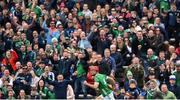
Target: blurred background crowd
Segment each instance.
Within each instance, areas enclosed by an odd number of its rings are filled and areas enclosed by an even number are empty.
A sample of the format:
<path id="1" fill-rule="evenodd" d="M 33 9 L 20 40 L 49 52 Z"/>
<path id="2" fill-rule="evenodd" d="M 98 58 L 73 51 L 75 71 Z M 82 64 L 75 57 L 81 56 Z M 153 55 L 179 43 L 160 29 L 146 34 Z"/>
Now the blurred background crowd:
<path id="1" fill-rule="evenodd" d="M 91 89 L 87 83 L 92 84 L 98 82 L 91 73 L 92 69 L 105 76 L 113 78 L 116 82 L 113 90 L 113 94 L 116 99 L 135 99 L 139 98 L 143 99 L 180 99 L 180 0 L 0 0 L 0 85 L 0 99 L 62 99 L 95 98 L 102 94 L 101 88 L 104 86 L 99 81 L 99 87 L 96 89 Z M 108 84 L 112 83 L 107 80 Z"/>

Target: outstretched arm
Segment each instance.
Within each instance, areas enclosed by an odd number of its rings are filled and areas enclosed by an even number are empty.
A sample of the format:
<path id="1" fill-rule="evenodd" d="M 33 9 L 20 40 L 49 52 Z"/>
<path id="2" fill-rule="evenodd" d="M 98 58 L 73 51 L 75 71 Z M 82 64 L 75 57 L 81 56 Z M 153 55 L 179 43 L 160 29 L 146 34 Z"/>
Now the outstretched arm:
<path id="1" fill-rule="evenodd" d="M 108 87 L 112 90 L 116 89 L 115 88 L 115 80 L 112 78 L 107 76 Z"/>
<path id="2" fill-rule="evenodd" d="M 84 81 L 84 84 L 89 87 L 95 89 L 99 87 L 99 83 L 98 82 L 94 82 L 94 84 L 91 84 L 86 81 Z"/>
<path id="3" fill-rule="evenodd" d="M 70 86 L 72 85 L 68 85 L 67 90 L 69 92 L 67 98 L 68 99 L 73 99 L 74 97 L 74 92 L 72 87 Z"/>

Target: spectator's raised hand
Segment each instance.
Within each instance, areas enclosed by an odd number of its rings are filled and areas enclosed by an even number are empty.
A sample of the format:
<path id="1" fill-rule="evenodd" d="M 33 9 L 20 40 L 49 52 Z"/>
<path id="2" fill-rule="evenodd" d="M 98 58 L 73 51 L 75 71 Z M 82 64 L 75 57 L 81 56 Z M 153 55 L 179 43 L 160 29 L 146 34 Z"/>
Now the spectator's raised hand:
<path id="1" fill-rule="evenodd" d="M 141 50 L 142 46 L 143 45 L 138 45 L 138 50 Z"/>
<path id="2" fill-rule="evenodd" d="M 34 13 L 33 19 L 35 20 L 37 17 L 36 13 L 35 15 Z"/>
<path id="3" fill-rule="evenodd" d="M 73 76 L 76 76 L 77 75 L 77 71 L 76 70 L 73 74 Z"/>
<path id="4" fill-rule="evenodd" d="M 48 15 L 45 15 L 44 18 L 45 21 L 47 21 L 48 17 Z"/>

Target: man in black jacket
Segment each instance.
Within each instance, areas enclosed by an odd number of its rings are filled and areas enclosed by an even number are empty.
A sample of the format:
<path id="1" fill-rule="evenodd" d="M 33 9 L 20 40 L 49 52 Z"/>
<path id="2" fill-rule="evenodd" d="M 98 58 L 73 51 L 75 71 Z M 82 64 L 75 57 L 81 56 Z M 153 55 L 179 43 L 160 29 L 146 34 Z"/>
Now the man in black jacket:
<path id="1" fill-rule="evenodd" d="M 110 75 L 113 77 L 114 77 L 116 70 L 116 63 L 114 58 L 110 56 L 110 50 L 108 48 L 104 50 L 104 56 L 103 61 L 107 63 L 106 64 L 110 67 L 111 71 Z"/>
<path id="2" fill-rule="evenodd" d="M 106 33 L 104 29 L 101 29 L 99 33 L 99 36 L 97 42 L 97 53 L 104 55 L 104 51 L 107 47 L 108 49 L 111 43 L 111 41 L 109 41 L 106 37 L 107 34 Z"/>
<path id="3" fill-rule="evenodd" d="M 123 62 L 123 60 L 121 55 L 118 51 L 117 53 L 116 45 L 111 45 L 110 47 L 111 55 L 110 56 L 115 59 L 116 64 L 116 68 L 122 68 Z"/>
<path id="4" fill-rule="evenodd" d="M 146 56 L 146 52 L 149 47 L 149 44 L 147 40 L 143 35 L 142 31 L 140 30 L 136 33 L 136 37 L 132 42 L 132 49 L 133 53 L 137 55 L 138 56 L 145 57 Z"/>
<path id="5" fill-rule="evenodd" d="M 107 64 L 105 63 L 107 62 L 104 62 L 101 54 L 98 54 L 97 57 L 97 63 L 98 65 L 96 66 L 99 66 L 99 73 L 101 74 L 110 75 L 111 71 L 111 69 L 109 65 Z"/>
<path id="6" fill-rule="evenodd" d="M 168 87 L 169 91 L 173 92 L 177 98 L 178 99 L 180 99 L 180 87 L 175 84 L 176 82 L 176 76 L 174 75 L 170 75 L 169 79 L 169 83 L 170 83 Z"/>
<path id="7" fill-rule="evenodd" d="M 72 65 L 72 61 L 69 57 L 68 58 L 69 54 L 67 50 L 64 50 L 63 53 L 63 57 L 60 59 L 59 64 L 59 74 L 62 74 L 63 75 L 65 79 L 69 80 L 70 76 L 70 68 Z"/>
<path id="8" fill-rule="evenodd" d="M 13 84 L 15 84 L 13 85 L 17 87 L 14 87 L 17 93 L 15 94 L 18 94 L 21 89 L 25 90 L 26 94 L 29 95 L 31 90 L 31 87 L 32 75 L 28 72 L 27 67 L 28 66 L 24 66 L 23 69 L 22 73 L 19 73 L 16 78 L 16 79 Z"/>
<path id="9" fill-rule="evenodd" d="M 49 84 L 54 86 L 54 91 L 56 100 L 57 99 L 67 99 L 67 91 L 68 85 L 70 82 L 71 81 L 64 80 L 64 79 L 63 75 L 59 74 L 57 77 L 57 81 L 52 81 L 47 78 L 47 74 L 46 76 L 45 74 L 46 80 L 48 83 Z"/>

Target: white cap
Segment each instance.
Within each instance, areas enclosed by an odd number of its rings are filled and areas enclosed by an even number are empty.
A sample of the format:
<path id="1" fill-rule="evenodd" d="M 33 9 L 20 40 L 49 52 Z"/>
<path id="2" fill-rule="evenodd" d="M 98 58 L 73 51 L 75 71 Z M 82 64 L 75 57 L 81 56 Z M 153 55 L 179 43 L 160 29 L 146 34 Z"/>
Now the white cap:
<path id="1" fill-rule="evenodd" d="M 135 29 L 138 33 L 138 31 L 142 31 L 142 28 L 140 26 L 136 26 L 138 27 L 135 27 Z"/>
<path id="2" fill-rule="evenodd" d="M 176 76 L 174 75 L 170 75 L 169 78 L 171 80 L 175 80 L 176 78 Z"/>
<path id="3" fill-rule="evenodd" d="M 57 26 L 63 24 L 59 21 L 56 22 L 56 27 L 59 27 Z"/>

